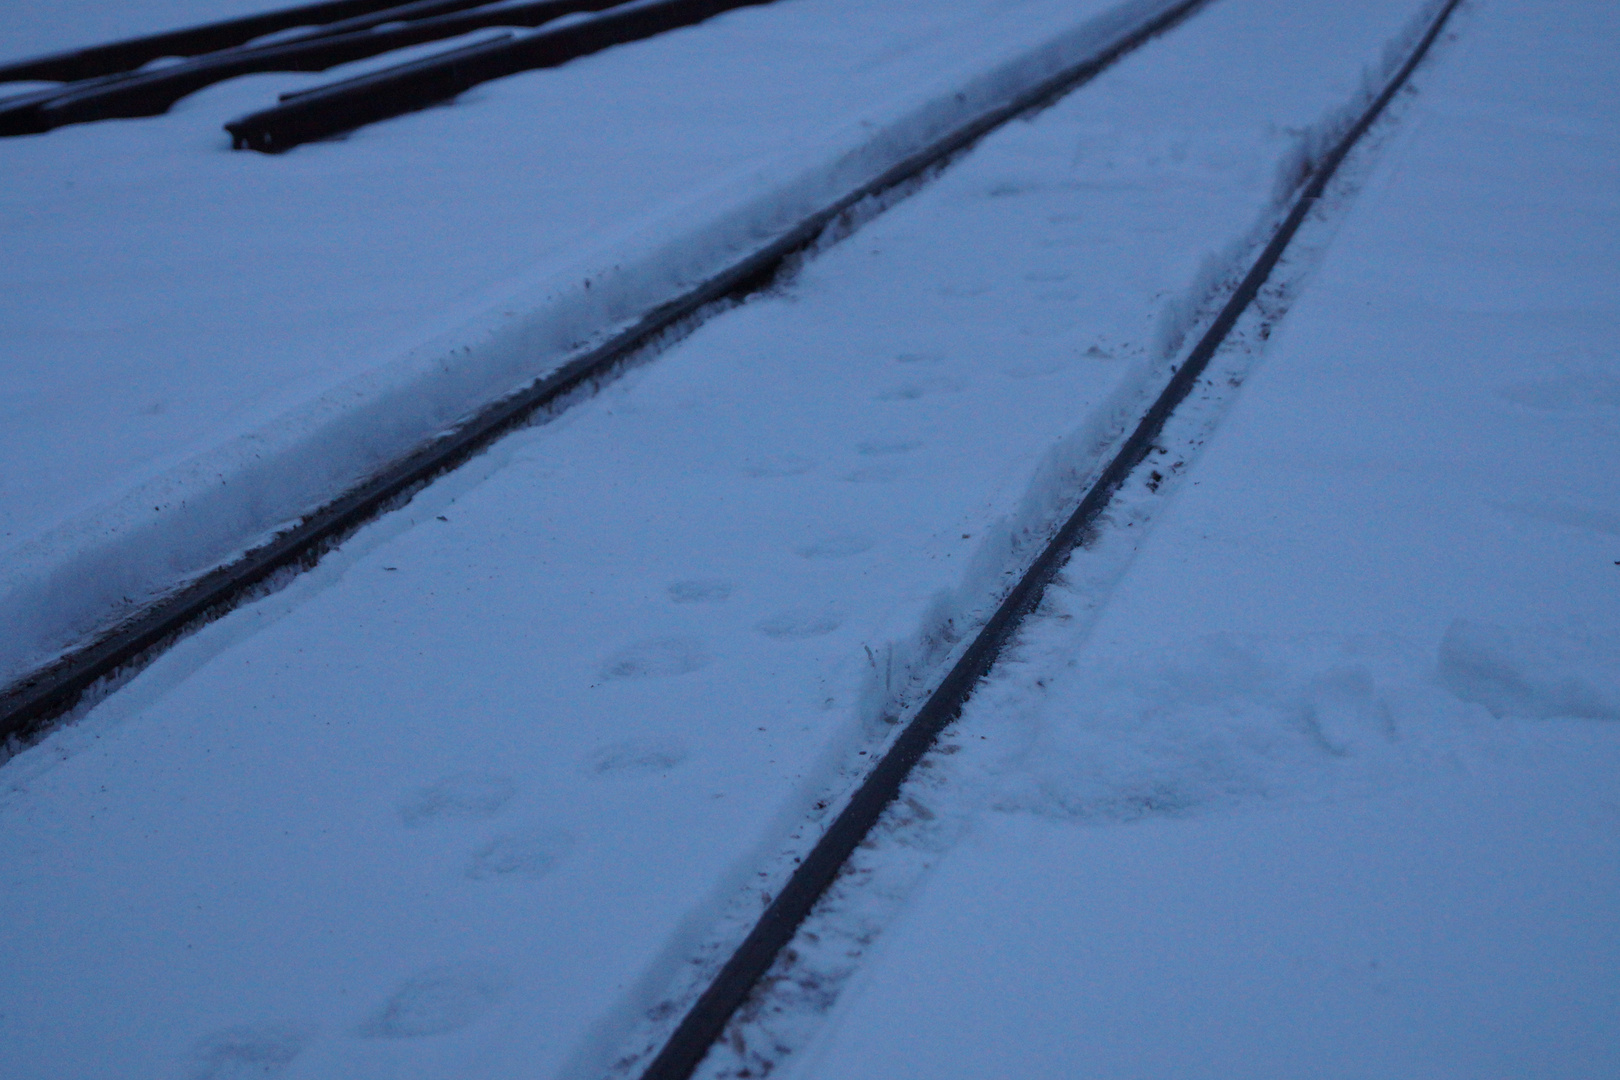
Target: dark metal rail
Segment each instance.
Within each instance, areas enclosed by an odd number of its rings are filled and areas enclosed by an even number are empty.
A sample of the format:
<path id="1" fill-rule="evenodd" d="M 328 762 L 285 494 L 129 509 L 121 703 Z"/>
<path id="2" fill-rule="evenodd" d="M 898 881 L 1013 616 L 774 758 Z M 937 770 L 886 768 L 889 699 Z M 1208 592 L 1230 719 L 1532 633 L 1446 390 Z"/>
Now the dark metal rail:
<path id="1" fill-rule="evenodd" d="M 397 49 L 493 27 L 536 27 L 566 15 L 618 7 L 632 0 L 539 0 L 487 10 L 454 10 L 487 6 L 490 0 L 420 0 L 406 6 L 340 23 L 290 41 L 222 50 L 152 71 L 132 73 L 40 92 L 0 104 L 0 135 L 36 134 L 69 124 L 156 115 L 167 111 L 176 101 L 207 86 L 245 74 L 279 71 L 319 71 Z"/>
<path id="2" fill-rule="evenodd" d="M 8 63 L 0 66 L 0 81 L 78 81 L 129 71 L 151 61 L 170 56 L 193 56 L 237 46 L 269 33 L 305 26 L 320 26 L 403 6 L 399 0 L 325 0 L 315 3 L 183 29 Z M 450 0 L 464 7 L 488 3 L 494 0 Z"/>
<path id="3" fill-rule="evenodd" d="M 1005 123 L 1043 105 L 1097 74 L 1132 48 L 1184 18 L 1208 0 L 1182 0 L 1156 18 L 1118 31 L 1118 36 L 1089 59 L 1056 74 L 1012 100 L 969 119 L 875 178 L 811 213 L 773 241 L 680 296 L 644 314 L 633 326 L 504 399 L 496 401 L 451 431 L 423 445 L 315 511 L 273 540 L 175 590 L 91 641 L 0 690 L 0 740 L 37 738 L 103 680 L 135 672 L 183 635 L 229 612 L 275 574 L 316 565 L 328 550 L 421 485 L 459 465 L 532 416 L 574 390 L 608 374 L 659 335 L 725 298 L 743 296 L 769 283 L 787 260 L 810 245 L 828 226 L 857 203 L 912 180 L 944 162 Z"/>
<path id="4" fill-rule="evenodd" d="M 735 8 L 767 4 L 773 0 L 663 0 L 560 29 L 474 46 L 293 95 L 272 108 L 245 116 L 226 124 L 235 148 L 274 153 L 445 101 L 478 84 L 529 70 L 558 66 L 585 55 L 694 24 Z"/>
<path id="5" fill-rule="evenodd" d="M 793 873 L 750 932 L 689 1010 L 642 1075 L 640 1080 L 687 1080 L 807 918 L 852 854 L 898 795 L 912 769 L 960 713 L 977 685 L 988 673 L 1071 554 L 1093 532 L 1096 521 L 1133 470 L 1147 457 L 1173 410 L 1186 398 L 1244 311 L 1253 302 L 1292 239 L 1346 156 L 1403 86 L 1438 35 L 1460 0 L 1447 0 L 1410 56 L 1335 147 L 1318 163 L 1278 229 L 1213 322 L 1068 519 L 1013 588 Z"/>

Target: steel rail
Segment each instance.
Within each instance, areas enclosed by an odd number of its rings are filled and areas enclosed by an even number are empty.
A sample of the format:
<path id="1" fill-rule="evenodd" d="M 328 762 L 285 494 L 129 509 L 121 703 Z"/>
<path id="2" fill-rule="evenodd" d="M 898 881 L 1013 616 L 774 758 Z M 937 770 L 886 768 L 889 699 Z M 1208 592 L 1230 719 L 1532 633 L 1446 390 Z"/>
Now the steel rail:
<path id="1" fill-rule="evenodd" d="M 321 26 L 403 6 L 400 0 L 324 0 L 320 2 L 22 60 L 0 65 L 0 81 L 49 81 L 72 82 L 128 71 L 156 59 L 174 56 L 193 56 L 239 45 L 268 34 L 304 26 Z M 495 1 L 491 0 L 458 0 L 466 7 Z"/>
<path id="2" fill-rule="evenodd" d="M 948 726 L 958 718 L 977 685 L 986 676 L 1074 550 L 1094 531 L 1095 523 L 1130 474 L 1148 456 L 1172 412 L 1186 398 L 1246 309 L 1253 303 L 1287 247 L 1348 154 L 1409 79 L 1460 1 L 1446 0 L 1419 41 L 1383 89 L 1314 169 L 1296 196 L 1290 210 L 1229 299 L 1079 503 L 870 772 L 681 1021 L 641 1075 L 641 1080 L 688 1080 L 740 1008 L 900 791 L 909 774 Z"/>
<path id="3" fill-rule="evenodd" d="M 248 74 L 283 71 L 319 71 L 402 48 L 494 27 L 534 28 L 569 14 L 602 11 L 634 0 L 539 0 L 486 10 L 466 10 L 471 0 L 421 0 L 396 11 L 366 16 L 287 41 L 218 51 L 170 66 L 37 92 L 10 102 L 0 102 L 0 135 L 36 134 L 71 124 L 162 114 L 183 97 L 224 80 Z M 446 4 L 459 5 L 463 10 L 442 11 Z M 486 7 L 491 0 L 477 0 L 476 7 Z"/>
<path id="4" fill-rule="evenodd" d="M 855 205 L 912 180 L 953 157 L 996 128 L 1046 104 L 1089 79 L 1144 42 L 1186 18 L 1209 0 L 1180 0 L 1142 22 L 1122 29 L 1085 59 L 951 129 L 872 180 L 858 186 L 805 217 L 781 235 L 685 293 L 644 313 L 632 326 L 480 411 L 448 432 L 428 441 L 309 514 L 268 542 L 188 582 L 60 658 L 0 688 L 0 742 L 37 738 L 101 682 L 135 672 L 188 632 L 224 615 L 279 573 L 315 566 L 328 550 L 424 484 L 456 467 L 544 408 L 611 371 L 661 335 L 728 298 L 740 297 L 767 285 L 791 257 L 807 248 L 825 229 Z"/>
<path id="5" fill-rule="evenodd" d="M 478 84 L 530 70 L 553 67 L 614 46 L 641 40 L 697 23 L 738 8 L 768 4 L 774 0 L 663 0 L 604 15 L 580 24 L 466 48 L 295 94 L 273 107 L 226 123 L 235 148 L 274 153 L 443 102 Z"/>

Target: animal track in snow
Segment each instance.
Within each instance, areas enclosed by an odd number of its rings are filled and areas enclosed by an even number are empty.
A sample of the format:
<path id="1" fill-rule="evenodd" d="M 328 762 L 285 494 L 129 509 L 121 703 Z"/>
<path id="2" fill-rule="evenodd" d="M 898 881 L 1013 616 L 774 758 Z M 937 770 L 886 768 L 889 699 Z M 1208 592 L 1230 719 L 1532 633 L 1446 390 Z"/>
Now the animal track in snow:
<path id="1" fill-rule="evenodd" d="M 731 582 L 720 579 L 692 579 L 674 583 L 669 586 L 668 593 L 671 600 L 677 603 L 715 603 L 725 601 L 731 595 L 732 587 Z"/>
<path id="2" fill-rule="evenodd" d="M 465 1027 L 491 1010 L 505 994 L 508 981 L 504 970 L 483 965 L 459 964 L 430 968 L 406 980 L 377 1013 L 358 1030 L 361 1035 L 373 1038 L 401 1039 L 438 1035 Z"/>
<path id="3" fill-rule="evenodd" d="M 994 286 L 987 282 L 971 282 L 960 284 L 948 284 L 939 288 L 939 294 L 948 298 L 972 298 L 984 295 L 993 291 Z"/>
<path id="4" fill-rule="evenodd" d="M 399 812 L 404 824 L 410 827 L 418 827 L 445 820 L 481 820 L 494 816 L 502 810 L 516 792 L 516 783 L 509 777 L 489 772 L 475 771 L 451 775 L 412 793 L 400 803 Z"/>
<path id="5" fill-rule="evenodd" d="M 939 378 L 910 381 L 893 386 L 876 394 L 874 399 L 881 402 L 911 401 L 934 394 L 958 392 L 960 385 L 951 380 Z"/>
<path id="6" fill-rule="evenodd" d="M 708 656 L 697 642 L 683 638 L 661 638 L 634 643 L 614 654 L 601 668 L 601 678 L 608 680 L 676 676 L 696 671 L 708 663 Z"/>
<path id="7" fill-rule="evenodd" d="M 863 536 L 852 534 L 845 534 L 824 538 L 796 550 L 801 557 L 809 559 L 840 559 L 863 553 L 872 547 L 872 542 Z"/>
<path id="8" fill-rule="evenodd" d="M 566 833 L 553 828 L 539 827 L 498 837 L 475 852 L 467 866 L 466 876 L 475 880 L 511 878 L 539 879 L 549 873 L 563 858 L 572 846 L 572 838 Z"/>
<path id="9" fill-rule="evenodd" d="M 852 483 L 886 483 L 897 479 L 902 472 L 897 466 L 890 464 L 874 464 L 861 467 L 844 474 L 842 480 Z"/>
<path id="10" fill-rule="evenodd" d="M 272 1078 L 282 1074 L 302 1050 L 309 1037 L 308 1032 L 296 1025 L 276 1025 L 232 1027 L 207 1036 L 196 1044 L 192 1053 L 192 1066 L 187 1074 L 188 1080 L 246 1080 L 250 1078 Z"/>
<path id="11" fill-rule="evenodd" d="M 825 609 L 796 609 L 783 612 L 757 623 L 757 629 L 766 636 L 780 640 L 794 640 L 822 636 L 832 632 L 842 625 L 843 617 L 836 612 Z"/>
<path id="12" fill-rule="evenodd" d="M 681 763 L 686 757 L 686 748 L 672 739 L 647 742 L 626 742 L 610 744 L 599 748 L 591 754 L 587 760 L 589 771 L 599 776 L 622 775 L 645 775 L 665 773 Z"/>
<path id="13" fill-rule="evenodd" d="M 919 440 L 897 440 L 895 441 L 863 441 L 857 445 L 857 451 L 863 456 L 886 456 L 904 454 L 915 450 L 923 446 L 923 442 Z"/>

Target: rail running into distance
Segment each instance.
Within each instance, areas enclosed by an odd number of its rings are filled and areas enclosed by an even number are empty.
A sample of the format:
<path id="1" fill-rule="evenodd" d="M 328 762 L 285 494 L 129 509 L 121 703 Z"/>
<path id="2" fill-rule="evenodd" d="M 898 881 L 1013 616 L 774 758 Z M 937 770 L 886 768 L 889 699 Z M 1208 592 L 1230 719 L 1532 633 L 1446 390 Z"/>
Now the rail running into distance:
<path id="1" fill-rule="evenodd" d="M 65 125 L 162 114 L 185 96 L 224 80 L 253 73 L 320 71 L 409 47 L 492 29 L 508 31 L 493 38 L 326 86 L 282 96 L 281 104 L 226 124 L 235 147 L 275 152 L 440 102 L 480 83 L 529 70 L 557 66 L 601 50 L 704 21 L 726 11 L 771 0 L 494 0 L 416 0 L 382 8 L 370 1 L 358 15 L 323 22 L 333 11 L 332 4 L 294 10 L 1 66 L 0 81 L 72 76 L 72 82 L 0 100 L 0 136 L 40 134 Z M 289 26 L 302 27 L 288 38 L 254 43 L 248 29 L 260 34 Z M 538 29 L 572 15 L 584 20 L 556 29 Z M 185 57 L 167 65 L 141 67 L 152 60 L 175 54 Z"/>
<path id="2" fill-rule="evenodd" d="M 1113 497 L 1149 455 L 1172 413 L 1196 386 L 1210 362 L 1260 292 L 1299 229 L 1346 158 L 1409 79 L 1447 23 L 1460 0 L 1445 0 L 1403 63 L 1357 119 L 1305 177 L 1285 217 L 1220 310 L 1067 519 L 1011 589 L 920 707 L 914 712 L 712 980 L 695 999 L 641 1075 L 641 1080 L 688 1080 L 848 862 L 899 794 L 911 771 L 959 715 L 976 687 L 989 673 L 1074 550 L 1086 541 Z"/>
<path id="3" fill-rule="evenodd" d="M 768 286 L 785 265 L 855 205 L 926 175 L 1009 121 L 1043 107 L 1099 74 L 1128 53 L 1194 14 L 1207 0 L 1178 0 L 1118 29 L 1085 58 L 1054 73 L 1006 101 L 961 122 L 874 179 L 847 191 L 687 292 L 642 314 L 630 327 L 398 459 L 262 545 L 206 573 L 57 660 L 0 689 L 0 740 L 33 740 L 90 694 L 131 677 L 182 637 L 232 610 L 283 574 L 309 569 L 360 527 L 408 499 L 416 490 L 476 455 L 544 409 L 564 404 L 569 394 L 605 378 L 668 332 L 683 330 L 728 302 Z"/>

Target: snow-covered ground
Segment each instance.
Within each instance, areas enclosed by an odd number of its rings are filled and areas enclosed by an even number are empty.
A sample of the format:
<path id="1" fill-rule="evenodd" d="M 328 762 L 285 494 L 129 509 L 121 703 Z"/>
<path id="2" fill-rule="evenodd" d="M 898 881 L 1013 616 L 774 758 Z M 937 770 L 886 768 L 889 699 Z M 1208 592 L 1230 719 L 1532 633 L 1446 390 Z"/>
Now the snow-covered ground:
<path id="1" fill-rule="evenodd" d="M 1620 181 L 1614 124 L 1620 18 L 1612 5 L 1495 0 L 1465 6 L 1455 42 L 1443 45 L 1314 277 L 1201 456 L 1155 492 L 1129 492 L 1104 541 L 1080 554 L 1009 662 L 970 706 L 919 798 L 940 815 L 983 806 L 862 966 L 797 1075 L 843 1080 L 1003 1076 L 1597 1078 L 1620 1075 L 1620 484 Z M 1172 459 L 1196 440 L 1192 424 L 1167 444 Z M 915 826 L 898 825 L 885 843 L 900 854 Z"/>
<path id="2" fill-rule="evenodd" d="M 162 117 L 81 125 L 0 143 L 0 449 L 0 683 L 6 681 L 319 505 L 476 409 L 540 376 L 626 320 L 700 282 L 952 128 L 1080 57 L 1171 0 L 780 0 L 565 65 L 480 86 L 451 103 L 274 157 L 231 151 L 221 124 L 293 90 L 399 59 L 396 53 L 323 74 L 267 74 L 233 80 L 191 95 Z M 79 0 L 54 7 L 60 20 L 92 37 L 132 23 L 134 6 Z M 25 54 L 57 44 L 36 16 L 0 26 L 0 54 Z M 200 18 L 214 5 L 195 3 L 184 14 Z"/>
<path id="3" fill-rule="evenodd" d="M 648 1010 L 683 993 L 683 976 L 753 915 L 888 731 L 880 719 L 916 688 L 1073 497 L 1128 406 L 1153 379 L 1211 279 L 1210 264 L 1273 218 L 1279 167 L 1293 161 L 1302 133 L 1361 94 L 1363 74 L 1421 7 L 1415 0 L 1384 0 L 1305 14 L 1290 0 L 1226 0 L 1037 117 L 1002 130 L 930 185 L 809 262 L 784 290 L 733 310 L 548 424 L 521 432 L 371 526 L 286 590 L 237 611 L 182 643 L 86 716 L 0 767 L 0 1039 L 9 1076 L 372 1077 L 601 1075 Z"/>

